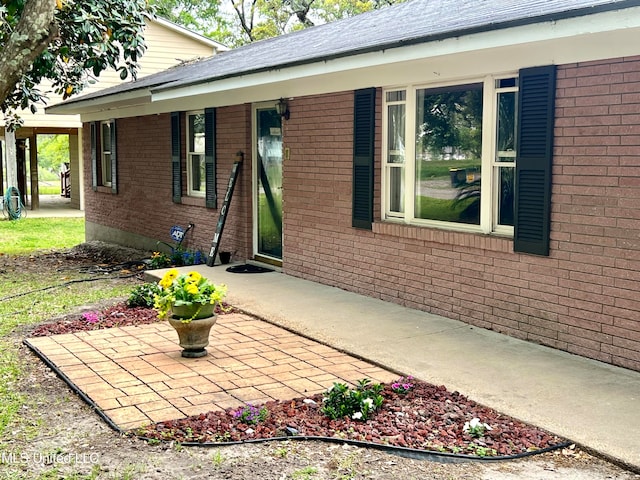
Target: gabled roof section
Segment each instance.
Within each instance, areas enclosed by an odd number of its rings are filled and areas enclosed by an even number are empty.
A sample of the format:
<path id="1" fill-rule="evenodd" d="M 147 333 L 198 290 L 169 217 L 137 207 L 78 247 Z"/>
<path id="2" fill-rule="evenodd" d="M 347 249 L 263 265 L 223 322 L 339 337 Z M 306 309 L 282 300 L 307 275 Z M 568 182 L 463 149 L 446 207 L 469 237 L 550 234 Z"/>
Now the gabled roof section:
<path id="1" fill-rule="evenodd" d="M 171 30 L 180 34 L 196 40 L 216 50 L 216 52 L 220 52 L 230 50 L 227 46 L 186 28 L 162 17 L 156 16 L 148 20 L 157 23 Z"/>
<path id="2" fill-rule="evenodd" d="M 140 79 L 66 102 L 68 104 L 126 93 L 135 97 L 134 91 L 140 90 L 140 98 L 160 91 L 250 74 L 321 62 L 339 58 L 496 30 L 576 17 L 640 6 L 639 0 L 411 0 L 406 2 L 346 19 L 246 45 L 193 63 L 180 65 Z"/>

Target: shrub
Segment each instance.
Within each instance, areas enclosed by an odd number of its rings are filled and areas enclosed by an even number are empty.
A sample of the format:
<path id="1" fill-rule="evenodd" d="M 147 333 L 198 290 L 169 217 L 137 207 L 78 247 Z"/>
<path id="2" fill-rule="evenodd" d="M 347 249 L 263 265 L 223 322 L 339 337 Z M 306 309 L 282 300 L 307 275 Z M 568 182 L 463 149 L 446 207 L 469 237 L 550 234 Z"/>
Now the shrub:
<path id="1" fill-rule="evenodd" d="M 147 283 L 134 287 L 129 296 L 126 302 L 127 306 L 131 308 L 138 307 L 143 307 L 152 308 L 154 305 L 155 295 L 159 294 L 161 293 L 161 289 L 158 284 L 154 282 L 155 283 Z"/>
<path id="2" fill-rule="evenodd" d="M 381 406 L 383 402 L 383 398 L 380 394 L 383 388 L 381 384 L 371 384 L 371 381 L 367 379 L 360 380 L 355 388 L 349 388 L 345 383 L 334 383 L 332 387 L 323 394 L 323 402 L 322 413 L 334 420 L 345 417 L 365 421 L 371 413 Z"/>

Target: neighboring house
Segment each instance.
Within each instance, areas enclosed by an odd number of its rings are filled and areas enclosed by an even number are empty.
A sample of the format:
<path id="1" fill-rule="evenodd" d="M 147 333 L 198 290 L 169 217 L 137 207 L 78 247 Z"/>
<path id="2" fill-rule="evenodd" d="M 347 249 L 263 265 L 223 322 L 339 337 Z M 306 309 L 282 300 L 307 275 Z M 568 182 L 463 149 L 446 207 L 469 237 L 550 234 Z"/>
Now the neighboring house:
<path id="1" fill-rule="evenodd" d="M 0 191 L 9 186 L 17 186 L 23 195 L 27 190 L 26 185 L 37 185 L 38 181 L 36 164 L 37 134 L 69 134 L 70 154 L 71 194 L 71 204 L 78 209 L 82 208 L 83 187 L 79 173 L 82 169 L 78 146 L 81 142 L 82 124 L 79 116 L 45 114 L 41 106 L 35 115 L 28 111 L 19 112 L 24 121 L 24 126 L 16 131 L 18 166 L 18 185 L 7 185 L 6 175 L 1 175 L 6 168 L 6 159 L 0 155 Z M 139 78 L 168 68 L 179 63 L 210 56 L 220 51 L 228 50 L 225 46 L 161 18 L 148 19 L 145 31 L 145 40 L 148 47 L 140 62 Z M 123 83 L 116 71 L 104 71 L 96 83 L 87 87 L 84 92 L 94 92 Z M 0 117 L 0 152 L 4 151 L 4 123 Z M 33 193 L 30 199 L 30 206 L 36 210 L 38 206 L 37 189 L 32 189 Z M 54 105 L 62 101 L 62 97 L 51 94 L 47 104 Z M 40 90 L 46 91 L 48 87 L 44 84 Z"/>
<path id="2" fill-rule="evenodd" d="M 417 0 L 260 42 L 53 107 L 55 113 L 77 113 L 94 134 L 83 141 L 86 170 L 86 237 L 154 249 L 158 240 L 167 241 L 171 226 L 193 224 L 186 241 L 207 251 L 212 240 L 233 162 L 243 155 L 244 160 L 220 245 L 236 257 L 281 265 L 284 273 L 415 308 L 620 366 L 640 371 L 640 1 L 552 0 L 534 1 Z M 106 187 L 99 163 L 117 151 L 117 181 Z M 110 145 L 100 133 L 118 130 Z M 279 103 L 289 112 L 276 113 Z"/>

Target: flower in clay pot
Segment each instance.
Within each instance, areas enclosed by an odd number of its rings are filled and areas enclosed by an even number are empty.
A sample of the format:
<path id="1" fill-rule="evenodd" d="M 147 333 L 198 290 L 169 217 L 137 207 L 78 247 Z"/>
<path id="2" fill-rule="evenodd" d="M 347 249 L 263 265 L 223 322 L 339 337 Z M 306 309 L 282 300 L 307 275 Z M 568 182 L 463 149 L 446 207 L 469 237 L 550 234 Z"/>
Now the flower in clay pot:
<path id="1" fill-rule="evenodd" d="M 158 283 L 161 290 L 154 298 L 154 307 L 161 319 L 167 318 L 171 314 L 173 307 L 190 306 L 197 306 L 196 311 L 189 317 L 181 319 L 183 323 L 188 323 L 192 320 L 197 317 L 200 310 L 204 305 L 214 305 L 220 303 L 226 294 L 227 289 L 226 285 L 216 285 L 196 271 L 192 271 L 186 274 L 179 274 L 178 270 L 174 268 L 167 271 L 163 277 Z"/>

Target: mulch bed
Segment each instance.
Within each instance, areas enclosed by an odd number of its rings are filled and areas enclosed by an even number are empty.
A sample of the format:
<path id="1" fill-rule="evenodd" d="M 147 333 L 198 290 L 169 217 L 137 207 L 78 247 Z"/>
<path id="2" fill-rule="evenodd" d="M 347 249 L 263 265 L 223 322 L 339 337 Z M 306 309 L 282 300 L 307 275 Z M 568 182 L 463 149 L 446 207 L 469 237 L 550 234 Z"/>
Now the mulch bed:
<path id="1" fill-rule="evenodd" d="M 477 404 L 457 392 L 450 392 L 443 386 L 436 386 L 413 379 L 414 388 L 403 394 L 395 393 L 390 385 L 386 385 L 381 393 L 384 399 L 383 406 L 364 422 L 347 418 L 332 421 L 321 412 L 322 394 L 288 401 L 272 401 L 264 404 L 268 412 L 266 420 L 253 425 L 244 424 L 237 417 L 238 410 L 216 411 L 181 419 L 153 424 L 136 431 L 136 435 L 155 440 L 172 440 L 182 443 L 210 443 L 244 441 L 292 436 L 327 437 L 423 450 L 478 456 L 507 456 L 523 454 L 564 444 L 564 439 Z M 463 431 L 464 423 L 476 417 L 493 428 L 478 439 Z"/>
<path id="2" fill-rule="evenodd" d="M 150 439 L 183 443 L 235 442 L 291 436 L 327 437 L 423 450 L 478 456 L 507 456 L 524 454 L 565 444 L 565 440 L 546 431 L 519 421 L 476 403 L 457 392 L 450 392 L 443 386 L 437 386 L 413 379 L 413 388 L 406 393 L 397 393 L 387 384 L 381 393 L 384 398 L 384 404 L 364 422 L 347 418 L 332 421 L 321 412 L 322 395 L 283 401 L 275 401 L 264 404 L 268 412 L 267 419 L 255 425 L 243 424 L 236 416 L 237 410 L 217 411 L 150 425 L 138 430 L 133 434 Z M 140 307 L 130 308 L 123 302 L 98 311 L 88 311 L 38 326 L 31 334 L 41 336 L 107 328 L 147 324 L 159 321 L 154 309 Z M 476 417 L 491 427 L 481 438 L 473 437 L 463 430 L 464 424 Z"/>
<path id="3" fill-rule="evenodd" d="M 95 330 L 108 328 L 141 325 L 155 323 L 160 321 L 155 310 L 147 307 L 128 307 L 125 302 L 121 302 L 101 310 L 90 310 L 86 311 L 81 314 L 70 315 L 65 317 L 54 322 L 42 324 L 35 328 L 30 334 L 35 337 Z M 216 304 L 216 314 L 228 314 L 236 310 L 224 303 L 224 311 Z"/>

